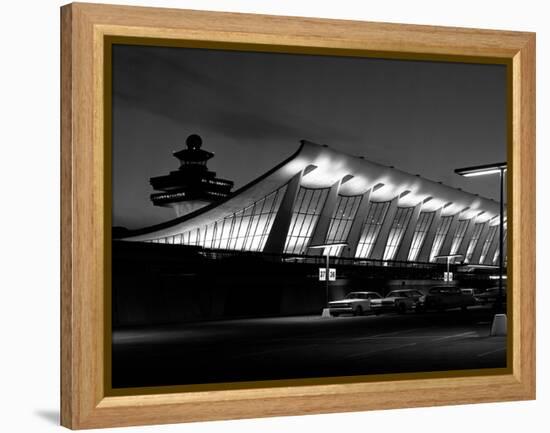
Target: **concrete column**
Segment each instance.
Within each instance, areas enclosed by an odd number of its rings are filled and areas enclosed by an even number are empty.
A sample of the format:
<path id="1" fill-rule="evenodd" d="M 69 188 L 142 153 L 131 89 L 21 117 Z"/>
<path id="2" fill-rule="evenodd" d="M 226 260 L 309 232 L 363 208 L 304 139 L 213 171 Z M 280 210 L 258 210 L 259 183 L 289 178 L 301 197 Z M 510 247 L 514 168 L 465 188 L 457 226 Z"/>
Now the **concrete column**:
<path id="1" fill-rule="evenodd" d="M 435 212 L 433 219 L 420 250 L 416 260 L 422 262 L 428 262 L 430 254 L 434 240 L 437 229 L 441 221 L 442 208 L 438 208 Z"/>
<path id="2" fill-rule="evenodd" d="M 415 229 L 417 224 L 421 209 L 422 204 L 420 201 L 415 207 L 412 214 L 408 225 L 404 234 L 396 255 L 395 260 L 399 261 L 403 261 L 407 260 L 408 255 L 411 245 Z"/>
<path id="3" fill-rule="evenodd" d="M 275 254 L 282 254 L 285 246 L 287 235 L 291 221 L 295 202 L 300 187 L 303 174 L 303 170 L 294 175 L 288 184 L 285 193 L 278 210 L 265 245 L 263 252 Z"/>
<path id="4" fill-rule="evenodd" d="M 455 261 L 460 262 L 465 260 L 467 249 L 473 234 L 475 227 L 475 218 L 470 218 L 469 223 L 464 235 L 463 239 L 456 253 L 462 256 Z"/>
<path id="5" fill-rule="evenodd" d="M 492 265 L 493 263 L 493 259 L 495 252 L 498 248 L 499 246 L 499 233 L 498 224 L 497 226 L 497 230 L 490 245 L 489 249 L 485 258 L 483 264 Z"/>
<path id="6" fill-rule="evenodd" d="M 487 237 L 489 229 L 489 225 L 487 221 L 484 225 L 479 238 L 475 247 L 474 250 L 471 260 L 470 259 L 469 264 L 479 264 L 479 260 L 483 246 L 484 243 Z"/>
<path id="7" fill-rule="evenodd" d="M 455 233 L 458 227 L 459 217 L 459 213 L 452 216 L 451 223 L 438 255 L 449 255 Z M 446 263 L 446 259 L 439 259 L 440 262 Z"/>
<path id="8" fill-rule="evenodd" d="M 348 237 L 348 246 L 343 249 L 341 256 L 344 257 L 355 257 L 357 247 L 360 239 L 362 227 L 370 208 L 370 197 L 371 191 L 370 189 L 364 193 L 359 206 L 355 217 L 352 223 Z"/>
<path id="9" fill-rule="evenodd" d="M 317 245 L 324 244 L 330 227 L 330 223 L 336 211 L 336 207 L 338 202 L 338 194 L 342 180 L 340 180 L 333 184 L 329 191 L 322 210 L 315 227 L 311 238 L 310 245 Z M 323 255 L 324 250 L 320 248 L 310 249 L 308 251 L 308 255 Z"/>
<path id="10" fill-rule="evenodd" d="M 395 197 L 390 204 L 383 223 L 380 231 L 377 238 L 372 251 L 368 258 L 375 259 L 382 259 L 386 244 L 388 239 L 389 233 L 397 211 L 398 197 Z"/>

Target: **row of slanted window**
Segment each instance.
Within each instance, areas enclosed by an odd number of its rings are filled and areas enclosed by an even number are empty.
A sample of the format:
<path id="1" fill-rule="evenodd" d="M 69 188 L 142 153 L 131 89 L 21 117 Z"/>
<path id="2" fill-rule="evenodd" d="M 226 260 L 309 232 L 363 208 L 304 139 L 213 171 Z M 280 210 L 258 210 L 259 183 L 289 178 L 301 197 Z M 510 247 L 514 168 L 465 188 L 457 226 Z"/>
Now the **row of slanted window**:
<path id="1" fill-rule="evenodd" d="M 205 248 L 250 251 L 262 251 L 264 247 L 286 190 L 286 185 L 245 208 L 211 224 L 176 235 L 154 240 L 151 242 L 197 245 Z M 328 195 L 329 189 L 315 189 L 300 187 L 296 198 L 283 252 L 289 254 L 307 254 L 309 245 Z M 361 229 L 355 252 L 354 257 L 367 259 L 371 257 L 390 207 L 390 201 L 383 202 L 370 202 Z M 339 195 L 334 214 L 331 219 L 325 242 L 329 244 L 345 243 L 348 239 L 353 223 L 356 218 L 363 196 L 347 196 Z M 407 229 L 411 223 L 414 207 L 397 207 L 394 217 L 388 232 L 381 258 L 385 260 L 395 260 Z M 475 218 L 458 220 L 452 239 L 449 254 L 454 255 L 459 251 L 464 241 L 470 224 L 474 224 L 464 257 L 459 260 L 466 262 L 470 262 L 483 232 L 484 226 L 489 222 L 475 222 Z M 409 248 L 405 256 L 407 261 L 417 261 L 435 219 L 435 211 L 430 212 L 420 212 L 416 221 Z M 450 215 L 441 217 L 435 230 L 429 254 L 426 258 L 432 263 L 441 250 L 450 230 L 454 216 Z M 488 230 L 479 257 L 478 263 L 497 263 L 498 248 L 491 259 L 488 254 L 497 232 L 498 225 L 491 225 Z M 330 247 L 330 256 L 341 256 L 344 246 Z"/>

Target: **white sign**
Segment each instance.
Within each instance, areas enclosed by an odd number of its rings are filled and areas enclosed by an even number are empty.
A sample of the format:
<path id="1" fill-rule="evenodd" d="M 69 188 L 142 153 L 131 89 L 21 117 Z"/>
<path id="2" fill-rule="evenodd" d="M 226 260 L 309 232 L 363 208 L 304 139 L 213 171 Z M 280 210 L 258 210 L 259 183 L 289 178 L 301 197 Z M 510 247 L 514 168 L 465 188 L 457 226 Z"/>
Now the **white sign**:
<path id="1" fill-rule="evenodd" d="M 319 281 L 326 281 L 326 268 L 319 268 Z M 329 281 L 336 281 L 336 269 L 334 268 L 329 268 Z"/>
<path id="2" fill-rule="evenodd" d="M 453 272 L 444 272 L 444 280 L 445 282 L 449 282 L 453 281 Z"/>

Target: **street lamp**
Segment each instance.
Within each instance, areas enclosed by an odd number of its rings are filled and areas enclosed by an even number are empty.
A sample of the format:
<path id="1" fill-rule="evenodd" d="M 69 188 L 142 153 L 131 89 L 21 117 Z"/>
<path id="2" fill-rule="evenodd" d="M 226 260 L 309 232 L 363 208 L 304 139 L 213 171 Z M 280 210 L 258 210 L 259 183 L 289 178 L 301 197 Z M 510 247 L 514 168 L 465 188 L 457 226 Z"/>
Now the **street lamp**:
<path id="1" fill-rule="evenodd" d="M 319 249 L 324 248 L 326 251 L 326 272 L 325 276 L 326 284 L 326 301 L 327 307 L 329 302 L 329 260 L 331 247 L 343 247 L 349 244 L 345 242 L 341 242 L 339 243 L 331 243 L 315 245 L 308 247 L 314 249 Z"/>
<path id="2" fill-rule="evenodd" d="M 455 169 L 455 173 L 466 177 L 480 176 L 494 174 L 499 174 L 500 186 L 500 201 L 499 242 L 499 288 L 497 301 L 495 307 L 497 309 L 502 309 L 503 289 L 503 267 L 504 259 L 503 254 L 504 232 L 503 226 L 504 222 L 504 174 L 507 169 L 507 165 L 506 161 L 501 163 L 491 164 Z"/>
<path id="3" fill-rule="evenodd" d="M 463 256 L 460 254 L 450 254 L 448 255 L 438 255 L 434 256 L 434 259 L 441 259 L 446 258 L 447 268 L 447 275 L 449 275 L 450 267 L 450 260 L 454 258 L 458 258 Z"/>

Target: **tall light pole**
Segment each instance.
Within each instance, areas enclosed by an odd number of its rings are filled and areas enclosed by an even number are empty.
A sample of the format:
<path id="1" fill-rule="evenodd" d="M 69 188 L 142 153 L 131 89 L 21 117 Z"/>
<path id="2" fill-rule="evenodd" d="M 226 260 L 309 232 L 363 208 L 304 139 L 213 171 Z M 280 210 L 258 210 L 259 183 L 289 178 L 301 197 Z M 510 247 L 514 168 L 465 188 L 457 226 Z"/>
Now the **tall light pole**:
<path id="1" fill-rule="evenodd" d="M 331 243 L 315 245 L 308 247 L 314 249 L 319 249 L 323 248 L 326 252 L 326 269 L 325 276 L 326 286 L 325 284 L 326 291 L 325 295 L 327 307 L 328 306 L 329 300 L 329 267 L 330 253 L 331 247 L 343 247 L 349 244 L 345 242 L 341 242 L 339 243 Z"/>
<path id="2" fill-rule="evenodd" d="M 491 164 L 477 166 L 467 167 L 453 170 L 456 173 L 465 177 L 471 177 L 495 174 L 499 174 L 500 192 L 500 208 L 499 231 L 499 287 L 497 301 L 495 307 L 497 309 L 502 309 L 503 291 L 503 275 L 504 259 L 503 255 L 504 245 L 504 230 L 503 226 L 504 222 L 504 176 L 507 169 L 507 162 Z"/>

